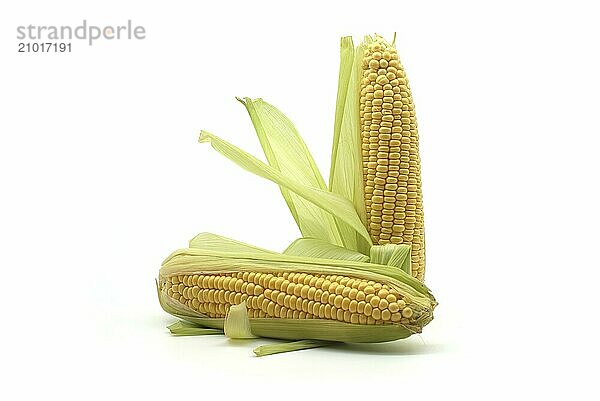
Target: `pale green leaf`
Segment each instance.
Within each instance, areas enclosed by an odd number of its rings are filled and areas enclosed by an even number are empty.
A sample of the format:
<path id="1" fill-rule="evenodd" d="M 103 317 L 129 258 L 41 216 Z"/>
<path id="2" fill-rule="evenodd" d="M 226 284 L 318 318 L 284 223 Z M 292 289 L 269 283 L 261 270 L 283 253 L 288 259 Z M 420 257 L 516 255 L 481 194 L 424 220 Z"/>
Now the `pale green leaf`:
<path id="1" fill-rule="evenodd" d="M 271 181 L 293 192 L 309 202 L 313 203 L 321 209 L 331 214 L 349 226 L 366 241 L 371 244 L 369 235 L 351 203 L 345 199 L 333 193 L 317 188 L 301 184 L 291 177 L 285 175 L 240 149 L 216 136 L 203 130 L 198 141 L 203 142 L 209 142 L 214 149 L 248 171 Z M 326 229 L 327 233 L 322 233 L 319 237 L 337 245 L 343 245 L 340 240 L 339 234 L 335 226 L 322 226 L 321 213 L 316 214 L 308 214 L 303 217 L 306 225 L 311 225 L 315 231 Z"/>
<path id="2" fill-rule="evenodd" d="M 258 247 L 225 237 L 211 233 L 204 232 L 197 235 L 189 241 L 189 247 L 198 249 L 234 252 L 243 252 L 258 253 L 263 252 L 270 253 L 274 253 L 274 252 Z"/>
<path id="3" fill-rule="evenodd" d="M 286 250 L 283 253 L 288 255 L 303 256 L 314 258 L 328 259 L 347 260 L 362 262 L 369 262 L 369 257 L 361 253 L 331 244 L 321 240 L 312 238 L 299 238 L 290 244 Z"/>
<path id="4" fill-rule="evenodd" d="M 224 323 L 224 335 L 233 339 L 246 339 L 257 338 L 252 332 L 247 310 L 246 302 L 244 301 L 236 305 L 231 305 L 227 313 Z"/>
<path id="5" fill-rule="evenodd" d="M 271 272 L 275 269 L 280 270 L 315 272 L 317 274 L 342 274 L 359 277 L 368 276 L 368 280 L 378 281 L 385 281 L 387 277 L 401 282 L 406 285 L 405 290 L 418 297 L 418 293 L 431 295 L 430 291 L 424 284 L 401 269 L 393 266 L 377 264 L 372 261 L 367 263 L 344 260 L 324 259 L 274 253 L 258 253 L 254 254 L 247 252 L 235 253 L 223 251 L 209 251 L 191 248 L 177 250 L 167 257 L 163 263 L 161 269 L 162 275 L 190 273 L 198 271 L 211 272 L 230 271 L 233 267 L 235 271 Z"/>
<path id="6" fill-rule="evenodd" d="M 333 183 L 337 164 L 334 160 L 337 160 L 337 154 L 339 143 L 339 138 L 345 107 L 347 95 L 354 59 L 354 44 L 351 36 L 341 37 L 340 50 L 340 62 L 336 103 L 334 126 L 334 132 L 329 182 L 329 188 L 333 187 Z"/>
<path id="7" fill-rule="evenodd" d="M 406 244 L 387 244 L 383 245 L 376 245 L 371 247 L 370 252 L 371 263 L 393 266 L 399 268 L 410 275 L 411 273 L 411 260 L 410 256 L 411 252 L 411 246 Z"/>
<path id="8" fill-rule="evenodd" d="M 218 329 L 202 327 L 192 323 L 184 321 L 179 321 L 166 327 L 170 330 L 172 335 L 179 336 L 191 336 L 206 335 L 223 334 L 223 331 Z"/>
<path id="9" fill-rule="evenodd" d="M 366 226 L 366 213 L 364 201 L 363 177 L 361 148 L 359 107 L 360 95 L 360 82 L 362 78 L 362 67 L 361 62 L 364 50 L 362 43 L 352 53 L 349 48 L 353 45 L 351 40 L 342 40 L 341 46 L 340 69 L 340 80 L 338 86 L 338 96 L 336 106 L 336 118 L 334 126 L 334 138 L 330 174 L 330 190 L 352 202 L 362 223 Z M 355 236 L 353 248 L 366 254 L 370 244 Z M 341 226 L 340 231 L 344 238 L 350 234 Z"/>
<path id="10" fill-rule="evenodd" d="M 327 191 L 327 187 L 309 150 L 294 125 L 280 110 L 261 99 L 237 99 L 245 106 L 249 114 L 269 165 L 277 170 L 285 176 L 293 177 L 298 183 Z M 304 237 L 320 238 L 328 242 L 345 244 L 336 226 L 335 217 L 282 186 L 280 187 L 282 194 L 301 232 Z M 353 231 L 351 235 L 356 235 Z"/>
<path id="11" fill-rule="evenodd" d="M 296 341 L 278 344 L 265 345 L 255 348 L 254 351 L 255 355 L 259 357 L 264 356 L 287 352 L 309 349 L 327 346 L 335 343 L 335 342 L 316 340 L 299 340 L 301 341 Z"/>

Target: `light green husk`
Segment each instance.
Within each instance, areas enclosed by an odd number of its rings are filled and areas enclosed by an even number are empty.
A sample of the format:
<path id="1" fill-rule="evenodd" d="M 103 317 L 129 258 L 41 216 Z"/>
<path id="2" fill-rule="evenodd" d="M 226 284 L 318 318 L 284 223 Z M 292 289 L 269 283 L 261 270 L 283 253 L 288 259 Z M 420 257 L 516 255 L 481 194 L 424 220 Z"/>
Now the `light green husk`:
<path id="1" fill-rule="evenodd" d="M 237 99 L 246 107 L 269 165 L 287 177 L 293 177 L 297 183 L 322 190 L 327 192 L 327 186 L 309 150 L 293 124 L 281 111 L 261 99 Z M 306 202 L 302 195 L 292 191 L 283 185 L 279 185 L 281 192 L 301 232 L 304 237 L 317 238 L 333 244 L 344 245 L 351 248 L 355 244 L 345 244 L 336 221 L 336 216 L 328 213 L 313 203 Z"/>
<path id="2" fill-rule="evenodd" d="M 224 140 L 206 131 L 202 131 L 199 138 L 199 142 L 208 142 L 217 151 L 248 171 L 276 183 L 281 187 L 295 194 L 304 201 L 303 205 L 306 207 L 305 220 L 315 227 L 314 232 L 328 232 L 327 238 L 340 238 L 340 232 L 334 220 L 340 221 L 353 229 L 353 233 L 362 237 L 364 241 L 372 245 L 372 242 L 366 228 L 359 217 L 351 202 L 335 193 L 299 182 L 294 177 L 283 174 L 279 169 L 266 164 Z M 336 219 L 327 219 L 315 218 L 310 210 L 315 209 L 310 204 L 332 215 Z M 343 242 L 336 240 L 333 244 L 343 246 Z M 323 239 L 321 235 L 316 237 Z M 354 235 L 348 238 L 355 238 Z"/>
<path id="3" fill-rule="evenodd" d="M 224 334 L 228 337 L 234 339 L 251 339 L 256 337 L 252 332 L 250 321 L 248 316 L 246 303 L 245 301 L 239 304 L 231 306 L 224 321 Z"/>
<path id="4" fill-rule="evenodd" d="M 348 260 L 362 262 L 369 262 L 369 257 L 361 253 L 331 244 L 325 242 L 321 240 L 310 238 L 299 238 L 290 244 L 286 250 L 282 253 L 289 255 L 304 256 L 317 258 L 328 259 Z"/>
<path id="5" fill-rule="evenodd" d="M 254 352 L 256 356 L 264 356 L 287 352 L 294 351 L 309 349 L 327 346 L 336 343 L 334 342 L 323 341 L 315 340 L 300 340 L 279 344 L 265 345 L 255 348 L 253 352 Z"/>
<path id="6" fill-rule="evenodd" d="M 400 268 L 409 275 L 411 275 L 411 260 L 410 256 L 411 250 L 411 246 L 406 244 L 386 244 L 384 245 L 380 245 L 372 246 L 370 250 L 370 259 L 371 263 L 393 266 Z"/>
<path id="7" fill-rule="evenodd" d="M 364 202 L 363 183 L 363 176 L 361 160 L 360 117 L 359 112 L 360 90 L 359 90 L 362 73 L 361 61 L 363 56 L 364 49 L 362 44 L 355 48 L 351 37 L 345 37 L 341 39 L 340 60 L 340 69 L 336 107 L 330 174 L 330 190 L 351 202 L 364 226 L 367 224 L 366 213 Z M 371 244 L 370 240 L 366 242 L 361 237 L 355 237 L 357 244 L 356 249 L 368 255 Z M 347 233 L 348 237 L 354 233 Z"/>
<path id="8" fill-rule="evenodd" d="M 232 239 L 211 233 L 204 232 L 197 235 L 189 241 L 189 248 L 201 249 L 208 251 L 221 251 L 225 249 L 230 252 L 239 252 L 262 253 L 268 253 L 272 254 L 277 252 L 275 252 L 251 245 Z"/>
<path id="9" fill-rule="evenodd" d="M 205 335 L 224 334 L 223 330 L 216 329 L 212 328 L 206 328 L 184 321 L 179 321 L 168 326 L 167 327 L 173 336 L 194 336 Z"/>

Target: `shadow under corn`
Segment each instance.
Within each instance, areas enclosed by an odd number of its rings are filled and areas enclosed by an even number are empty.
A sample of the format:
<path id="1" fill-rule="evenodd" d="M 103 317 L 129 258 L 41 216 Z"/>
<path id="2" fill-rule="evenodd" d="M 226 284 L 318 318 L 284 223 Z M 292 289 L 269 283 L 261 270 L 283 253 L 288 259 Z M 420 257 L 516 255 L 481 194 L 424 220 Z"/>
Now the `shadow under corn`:
<path id="1" fill-rule="evenodd" d="M 385 343 L 346 343 L 332 344 L 326 348 L 334 352 L 355 353 L 374 355 L 388 355 L 392 356 L 411 355 L 437 354 L 452 351 L 449 347 L 443 344 L 427 344 L 422 342 L 421 340 L 416 341 L 397 341 Z"/>

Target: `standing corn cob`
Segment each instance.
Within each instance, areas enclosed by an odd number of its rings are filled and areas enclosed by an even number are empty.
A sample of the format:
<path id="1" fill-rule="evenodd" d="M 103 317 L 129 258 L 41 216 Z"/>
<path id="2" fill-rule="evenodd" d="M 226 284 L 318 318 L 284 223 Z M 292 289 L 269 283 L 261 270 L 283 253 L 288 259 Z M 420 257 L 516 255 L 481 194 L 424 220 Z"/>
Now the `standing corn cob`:
<path id="1" fill-rule="evenodd" d="M 425 266 L 424 224 L 422 200 L 419 147 L 416 118 L 410 88 L 395 47 L 378 36 L 365 44 L 362 62 L 363 77 L 360 86 L 360 122 L 362 146 L 362 161 L 365 205 L 368 229 L 375 245 L 391 243 L 411 245 L 412 275 L 422 281 L 424 276 Z"/>
<path id="2" fill-rule="evenodd" d="M 230 308 L 244 303 L 255 334 L 274 338 L 369 342 L 386 341 L 406 337 L 421 330 L 432 318 L 432 311 L 436 304 L 426 287 L 400 271 L 390 271 L 384 266 L 356 262 L 294 257 L 277 254 L 251 254 L 187 249 L 175 253 L 164 263 L 159 275 L 159 296 L 165 310 L 186 320 L 215 328 L 222 328 Z"/>

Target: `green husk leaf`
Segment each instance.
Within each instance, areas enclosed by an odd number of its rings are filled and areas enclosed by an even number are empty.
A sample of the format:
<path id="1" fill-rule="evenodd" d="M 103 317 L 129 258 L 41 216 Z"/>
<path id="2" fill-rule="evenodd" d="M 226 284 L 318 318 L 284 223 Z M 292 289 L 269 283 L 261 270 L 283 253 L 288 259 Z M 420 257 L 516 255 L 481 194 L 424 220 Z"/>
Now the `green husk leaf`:
<path id="1" fill-rule="evenodd" d="M 252 318 L 250 322 L 252 333 L 258 337 L 280 339 L 295 341 L 310 339 L 316 340 L 355 343 L 374 343 L 391 341 L 406 338 L 417 332 L 401 325 L 359 325 L 322 319 L 296 319 Z M 225 318 L 210 318 L 187 313 L 170 313 L 174 316 L 199 325 L 223 330 Z"/>
<path id="2" fill-rule="evenodd" d="M 246 302 L 244 301 L 239 304 L 230 307 L 224 322 L 224 332 L 227 337 L 234 339 L 251 339 L 257 337 L 252 333 L 247 310 Z"/>
<path id="3" fill-rule="evenodd" d="M 411 273 L 411 260 L 410 256 L 411 250 L 411 246 L 406 244 L 387 244 L 383 245 L 375 245 L 370 248 L 370 258 L 372 263 L 392 266 L 400 268 L 403 271 L 410 275 Z"/>
<path id="4" fill-rule="evenodd" d="M 334 125 L 334 132 L 329 181 L 329 186 L 331 189 L 334 185 L 335 170 L 337 166 L 337 155 L 341 128 L 345 107 L 354 58 L 354 44 L 351 36 L 341 37 L 340 50 L 340 62 L 338 84 Z"/>
<path id="5" fill-rule="evenodd" d="M 281 111 L 261 99 L 237 98 L 246 108 L 253 124 L 269 165 L 287 177 L 293 177 L 297 182 L 307 186 L 327 190 L 325 182 L 309 150 L 293 124 Z M 343 243 L 338 230 L 333 216 L 284 187 L 280 186 L 281 192 L 303 236 L 323 239 L 328 242 Z"/>
<path id="6" fill-rule="evenodd" d="M 223 331 L 218 329 L 202 327 L 192 323 L 184 321 L 179 321 L 166 327 L 170 330 L 172 335 L 179 336 L 189 336 L 208 335 L 223 334 Z"/>
<path id="7" fill-rule="evenodd" d="M 392 266 L 376 264 L 372 262 L 366 263 L 345 260 L 323 259 L 273 253 L 263 253 L 212 251 L 190 248 L 175 250 L 171 255 L 166 258 L 162 265 L 161 270 L 162 274 L 180 274 L 193 272 L 197 270 L 209 272 L 244 271 L 270 271 L 274 269 L 280 271 L 286 270 L 291 272 L 302 270 L 320 272 L 326 271 L 330 274 L 341 274 L 361 276 L 367 276 L 373 280 L 384 280 L 388 277 L 407 285 L 406 290 L 417 296 L 427 296 L 433 298 L 431 292 L 426 285 L 402 270 Z"/>
<path id="8" fill-rule="evenodd" d="M 299 238 L 290 244 L 286 250 L 282 253 L 289 255 L 304 256 L 309 257 L 326 259 L 349 260 L 361 262 L 369 262 L 369 257 L 361 253 L 331 244 L 321 240 L 312 238 Z"/>
<path id="9" fill-rule="evenodd" d="M 296 341 L 278 344 L 265 345 L 257 347 L 253 351 L 255 355 L 259 357 L 281 353 L 295 351 L 327 346 L 336 343 L 334 342 L 315 340 L 299 340 L 301 341 Z"/>
<path id="10" fill-rule="evenodd" d="M 205 232 L 197 235 L 189 241 L 189 247 L 198 249 L 235 252 L 244 252 L 259 253 L 263 252 L 268 253 L 276 253 L 259 247 L 258 247 L 212 233 Z"/>
<path id="11" fill-rule="evenodd" d="M 334 138 L 330 174 L 330 190 L 352 202 L 362 223 L 366 227 L 367 223 L 364 197 L 361 147 L 359 106 L 360 96 L 360 81 L 362 77 L 362 59 L 364 48 L 362 44 L 351 52 L 349 48 L 354 45 L 351 40 L 342 40 L 341 46 L 340 69 L 340 78 L 336 108 L 336 120 L 334 126 Z M 355 236 L 353 241 L 356 245 L 355 249 L 363 253 L 368 254 L 369 243 L 360 238 Z M 350 235 L 343 231 L 342 231 L 343 235 Z M 341 95 L 345 91 L 345 96 Z"/>
<path id="12" fill-rule="evenodd" d="M 367 242 L 372 245 L 370 237 L 352 204 L 347 200 L 331 192 L 305 185 L 284 174 L 224 140 L 206 131 L 202 131 L 198 142 L 209 142 L 214 149 L 248 171 L 271 181 L 289 190 L 334 216 L 348 225 Z M 320 216 L 313 216 L 307 215 L 304 219 L 306 225 L 311 225 L 314 230 L 324 229 L 328 231 L 327 238 L 335 238 L 331 243 L 342 246 L 338 230 L 335 226 L 323 226 Z M 325 237 L 321 234 L 320 238 Z"/>

